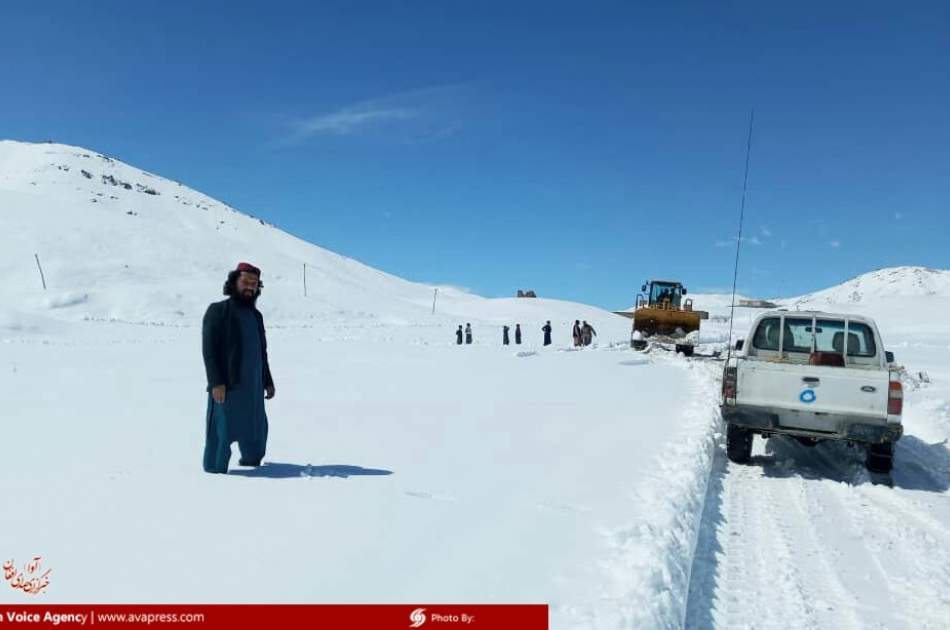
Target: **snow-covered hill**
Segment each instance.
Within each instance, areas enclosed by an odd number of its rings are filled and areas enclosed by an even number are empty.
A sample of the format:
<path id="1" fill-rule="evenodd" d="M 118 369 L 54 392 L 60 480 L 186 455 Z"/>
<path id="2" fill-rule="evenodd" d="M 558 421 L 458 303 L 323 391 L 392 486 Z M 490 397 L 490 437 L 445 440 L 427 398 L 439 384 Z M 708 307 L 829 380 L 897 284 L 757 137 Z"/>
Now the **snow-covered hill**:
<path id="1" fill-rule="evenodd" d="M 879 269 L 856 277 L 834 286 L 795 297 L 781 297 L 767 296 L 768 300 L 781 306 L 791 308 L 812 308 L 819 309 L 834 306 L 878 303 L 910 298 L 950 298 L 950 270 L 936 269 L 917 266 L 901 266 Z M 728 312 L 732 297 L 727 293 L 701 293 L 692 295 L 695 308 L 716 313 Z M 736 294 L 736 303 L 748 297 Z"/>
<path id="2" fill-rule="evenodd" d="M 767 298 L 779 307 L 795 310 L 818 310 L 843 313 L 860 313 L 874 317 L 885 336 L 892 333 L 925 337 L 935 332 L 950 333 L 950 318 L 944 315 L 950 311 L 950 271 L 916 266 L 902 266 L 876 270 L 845 281 L 841 284 L 796 297 Z M 693 294 L 694 308 L 709 311 L 711 320 L 703 325 L 702 338 L 707 341 L 724 341 L 728 335 L 721 323 L 729 318 L 732 296 L 725 293 Z M 733 337 L 744 337 L 751 322 L 763 309 L 736 306 Z M 736 295 L 736 304 L 746 297 Z"/>
<path id="3" fill-rule="evenodd" d="M 219 298 L 226 272 L 243 259 L 262 267 L 268 322 L 286 325 L 320 325 L 327 322 L 362 322 L 366 325 L 448 324 L 463 321 L 543 323 L 546 319 L 622 320 L 593 307 L 547 300 L 486 299 L 448 287 L 439 287 L 435 316 L 431 315 L 435 286 L 410 282 L 308 243 L 195 190 L 90 150 L 64 145 L 0 141 L 0 270 L 6 281 L 5 291 L 15 312 L 0 313 L 0 325 L 29 327 L 37 315 L 62 320 L 100 320 L 171 325 L 194 325 L 210 301 Z M 48 288 L 44 290 L 35 255 L 39 258 Z M 304 265 L 307 271 L 307 297 L 304 293 Z"/>
<path id="4" fill-rule="evenodd" d="M 903 298 L 934 297 L 950 297 L 950 270 L 944 270 L 913 266 L 903 266 L 881 269 L 860 275 L 839 285 L 797 297 L 783 300 L 784 304 L 817 307 L 821 304 L 860 304 L 887 301 Z"/>

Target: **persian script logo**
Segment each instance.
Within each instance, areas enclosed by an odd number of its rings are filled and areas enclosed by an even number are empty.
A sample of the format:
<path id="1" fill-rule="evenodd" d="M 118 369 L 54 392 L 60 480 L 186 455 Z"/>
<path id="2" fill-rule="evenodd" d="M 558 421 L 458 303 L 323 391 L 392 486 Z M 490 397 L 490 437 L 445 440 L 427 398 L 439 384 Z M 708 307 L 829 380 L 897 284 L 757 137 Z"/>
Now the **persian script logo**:
<path id="1" fill-rule="evenodd" d="M 426 621 L 425 608 L 417 608 L 411 612 L 410 616 L 410 620 L 413 624 L 409 628 L 417 628 L 423 625 Z"/>
<path id="2" fill-rule="evenodd" d="M 48 569 L 37 577 L 37 572 L 41 570 L 41 557 L 34 557 L 32 561 L 26 564 L 22 572 L 18 572 L 15 567 L 13 559 L 3 563 L 3 576 L 13 589 L 19 589 L 28 594 L 36 595 L 43 591 L 49 584 L 49 575 L 52 569 Z"/>

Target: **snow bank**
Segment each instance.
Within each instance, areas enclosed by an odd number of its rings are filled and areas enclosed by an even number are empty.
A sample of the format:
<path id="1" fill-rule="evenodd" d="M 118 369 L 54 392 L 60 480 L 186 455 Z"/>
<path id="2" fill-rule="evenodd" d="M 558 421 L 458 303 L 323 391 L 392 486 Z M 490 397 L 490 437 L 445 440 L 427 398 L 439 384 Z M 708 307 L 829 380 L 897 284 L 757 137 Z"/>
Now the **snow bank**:
<path id="1" fill-rule="evenodd" d="M 687 370 L 691 383 L 691 395 L 686 404 L 683 422 L 664 448 L 652 458 L 651 471 L 637 486 L 633 497 L 638 507 L 637 518 L 623 527 L 603 532 L 611 552 L 602 563 L 607 579 L 598 600 L 590 606 L 571 611 L 577 627 L 592 628 L 681 628 L 684 623 L 690 575 L 712 461 L 721 420 L 718 411 L 718 392 L 714 376 L 717 366 L 686 361 L 681 358 L 660 359 Z M 674 404 L 668 413 L 678 412 L 678 405 Z"/>

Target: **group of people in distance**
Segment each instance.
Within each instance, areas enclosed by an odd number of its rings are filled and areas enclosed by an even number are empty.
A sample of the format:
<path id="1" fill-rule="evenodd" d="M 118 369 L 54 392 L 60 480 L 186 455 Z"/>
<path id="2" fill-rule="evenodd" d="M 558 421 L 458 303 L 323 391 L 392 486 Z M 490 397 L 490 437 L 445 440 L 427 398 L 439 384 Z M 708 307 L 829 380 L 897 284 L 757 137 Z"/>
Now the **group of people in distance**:
<path id="1" fill-rule="evenodd" d="M 586 346 L 591 344 L 596 332 L 587 321 L 575 320 L 572 334 L 575 347 Z M 460 324 L 456 331 L 456 345 L 472 344 L 473 340 L 472 328 L 470 323 L 466 323 L 464 327 Z M 547 346 L 552 344 L 552 327 L 549 319 L 541 329 L 543 336 L 543 345 Z M 502 331 L 502 345 L 510 345 L 509 325 L 504 325 Z M 519 324 L 515 324 L 514 341 L 517 346 L 522 343 L 522 332 Z"/>
<path id="2" fill-rule="evenodd" d="M 473 339 L 471 324 L 467 323 L 464 328 L 460 324 L 456 331 L 456 341 L 457 345 L 463 345 L 463 338 L 466 345 L 472 343 Z M 503 345 L 510 345 L 510 337 L 509 335 L 510 327 L 506 324 L 503 328 Z M 516 344 L 520 345 L 522 342 L 522 332 L 519 324 L 516 324 L 514 334 Z"/>

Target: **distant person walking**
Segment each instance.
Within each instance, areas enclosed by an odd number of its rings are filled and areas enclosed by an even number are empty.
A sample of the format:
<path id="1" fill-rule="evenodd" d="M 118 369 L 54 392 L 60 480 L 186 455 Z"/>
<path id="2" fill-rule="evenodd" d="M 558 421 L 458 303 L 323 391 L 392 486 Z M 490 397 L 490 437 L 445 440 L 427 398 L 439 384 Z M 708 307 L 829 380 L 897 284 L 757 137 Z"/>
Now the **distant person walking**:
<path id="1" fill-rule="evenodd" d="M 582 325 L 581 332 L 582 342 L 585 347 L 591 345 L 593 336 L 596 336 L 596 332 L 592 326 L 585 320 Z"/>
<path id="2" fill-rule="evenodd" d="M 465 329 L 465 344 L 472 344 L 472 333 L 471 324 L 467 322 Z"/>
<path id="3" fill-rule="evenodd" d="M 503 327 L 503 342 L 502 340 L 503 345 L 507 346 L 510 342 L 509 337 L 509 326 L 505 325 Z"/>
<path id="4" fill-rule="evenodd" d="M 457 331 L 456 330 L 457 345 L 462 345 L 463 341 L 463 329 L 462 325 L 459 325 Z"/>
<path id="5" fill-rule="evenodd" d="M 227 473 L 231 454 L 231 444 L 237 440 L 241 455 L 240 466 L 259 466 L 265 453 L 268 430 L 265 400 L 275 397 L 275 387 L 269 367 L 263 317 L 256 307 L 256 302 L 261 293 L 260 269 L 248 263 L 241 263 L 228 274 L 223 291 L 228 299 L 210 304 L 204 316 L 202 327 L 202 351 L 207 380 L 208 402 L 206 416 L 206 441 L 202 466 L 207 473 Z"/>
<path id="6" fill-rule="evenodd" d="M 546 323 L 542 328 L 544 335 L 543 345 L 547 346 L 551 344 L 551 336 L 552 328 L 549 319 Z"/>
<path id="7" fill-rule="evenodd" d="M 522 332 L 520 328 L 520 324 L 516 324 L 515 331 L 515 344 L 519 346 L 522 342 Z"/>
<path id="8" fill-rule="evenodd" d="M 574 346 L 577 347 L 581 346 L 582 340 L 582 336 L 580 324 L 580 320 L 575 320 L 572 330 L 572 335 Z"/>

